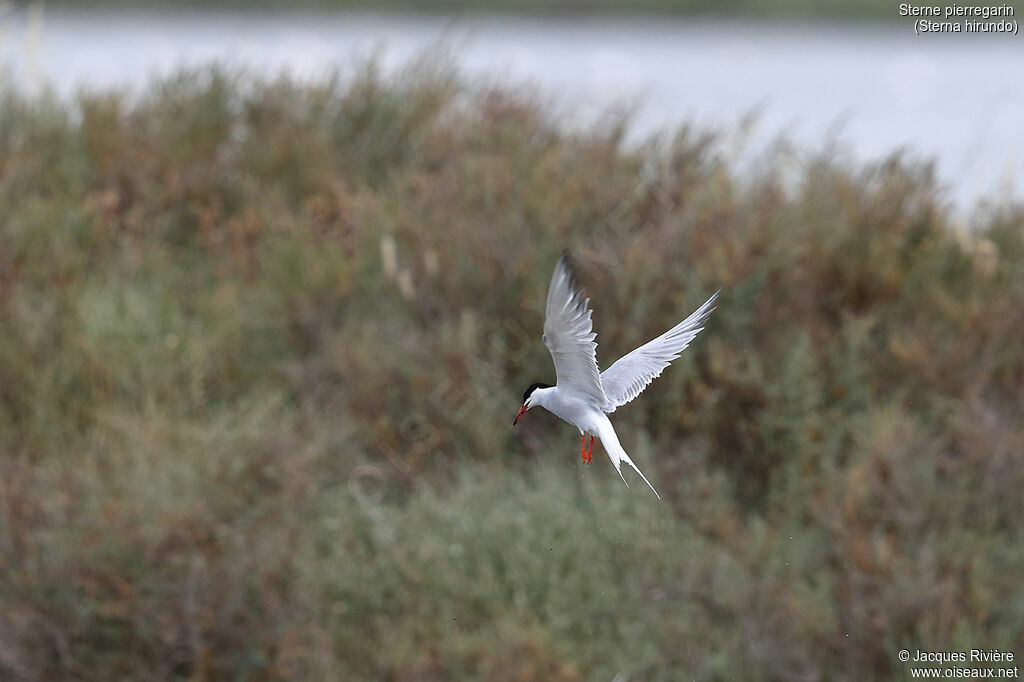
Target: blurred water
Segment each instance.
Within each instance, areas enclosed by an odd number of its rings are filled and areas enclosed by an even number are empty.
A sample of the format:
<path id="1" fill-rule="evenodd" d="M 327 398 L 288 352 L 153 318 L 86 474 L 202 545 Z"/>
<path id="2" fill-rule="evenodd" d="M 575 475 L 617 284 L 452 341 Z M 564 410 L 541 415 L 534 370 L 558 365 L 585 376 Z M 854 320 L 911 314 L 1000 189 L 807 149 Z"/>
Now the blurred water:
<path id="1" fill-rule="evenodd" d="M 801 148 L 815 150 L 838 142 L 857 159 L 877 158 L 902 146 L 937 161 L 939 174 L 961 207 L 982 195 L 1018 191 L 1024 178 L 1024 85 L 1024 44 L 1011 35 L 915 36 L 910 25 L 755 24 L 677 19 L 450 17 L 408 14 L 267 14 L 183 11 L 94 13 L 10 9 L 0 19 L 0 66 L 21 88 L 32 89 L 45 82 L 65 96 L 82 87 L 109 86 L 141 87 L 151 76 L 215 60 L 264 72 L 286 71 L 305 78 L 352 67 L 351 57 L 377 54 L 384 69 L 396 69 L 429 48 L 444 45 L 465 74 L 496 82 L 534 85 L 559 106 L 568 125 L 586 125 L 621 106 L 635 107 L 635 136 L 641 136 L 684 120 L 734 132 L 733 140 L 754 157 L 783 132 Z M 752 113 L 757 114 L 754 126 L 740 125 Z"/>

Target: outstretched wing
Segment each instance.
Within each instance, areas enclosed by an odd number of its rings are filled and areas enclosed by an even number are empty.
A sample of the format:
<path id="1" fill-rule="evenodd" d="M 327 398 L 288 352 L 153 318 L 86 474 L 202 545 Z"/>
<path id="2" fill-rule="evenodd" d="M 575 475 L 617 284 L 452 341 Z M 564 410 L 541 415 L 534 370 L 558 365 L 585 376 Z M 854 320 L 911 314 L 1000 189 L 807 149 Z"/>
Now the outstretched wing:
<path id="1" fill-rule="evenodd" d="M 618 360 L 600 375 L 601 381 L 608 400 L 606 412 L 613 412 L 616 408 L 629 402 L 639 395 L 672 361 L 676 359 L 701 330 L 709 315 L 714 309 L 713 304 L 720 292 L 716 292 L 705 303 L 686 319 L 660 336 L 634 350 Z"/>
<path id="2" fill-rule="evenodd" d="M 596 360 L 596 334 L 592 332 L 591 312 L 588 307 L 589 299 L 584 299 L 578 289 L 567 254 L 563 254 L 556 266 L 548 290 L 543 340 L 551 355 L 555 366 L 558 388 L 577 392 L 591 399 L 600 407 L 605 406 L 607 402 Z"/>

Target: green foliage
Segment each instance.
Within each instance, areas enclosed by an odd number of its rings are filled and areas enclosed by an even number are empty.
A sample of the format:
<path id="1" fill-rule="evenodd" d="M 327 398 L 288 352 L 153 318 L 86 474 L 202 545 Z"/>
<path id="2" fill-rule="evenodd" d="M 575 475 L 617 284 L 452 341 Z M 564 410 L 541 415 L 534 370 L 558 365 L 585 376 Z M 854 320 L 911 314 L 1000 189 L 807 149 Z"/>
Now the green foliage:
<path id="1" fill-rule="evenodd" d="M 782 186 L 773 167 L 739 181 L 710 137 L 685 128 L 665 144 L 625 147 L 620 126 L 568 135 L 526 94 L 466 86 L 445 69 L 421 68 L 388 82 L 369 69 L 350 81 L 305 85 L 209 70 L 181 73 L 134 99 L 115 93 L 84 94 L 71 104 L 0 93 L 0 554 L 0 678 L 19 680 L 492 679 L 907 679 L 899 648 L 1021 647 L 1024 451 L 1024 210 L 1011 204 L 978 212 L 962 227 L 951 214 L 927 166 L 898 156 L 861 168 L 822 157 L 803 162 L 793 183 Z M 603 365 L 682 318 L 719 287 L 724 293 L 707 329 L 641 400 L 615 412 L 622 442 L 666 498 L 661 504 L 640 486 L 624 487 L 606 462 L 579 463 L 575 435 L 552 417 L 532 411 L 514 431 L 510 424 L 525 385 L 554 377 L 539 335 L 544 288 L 559 252 L 571 248 L 593 299 Z"/>

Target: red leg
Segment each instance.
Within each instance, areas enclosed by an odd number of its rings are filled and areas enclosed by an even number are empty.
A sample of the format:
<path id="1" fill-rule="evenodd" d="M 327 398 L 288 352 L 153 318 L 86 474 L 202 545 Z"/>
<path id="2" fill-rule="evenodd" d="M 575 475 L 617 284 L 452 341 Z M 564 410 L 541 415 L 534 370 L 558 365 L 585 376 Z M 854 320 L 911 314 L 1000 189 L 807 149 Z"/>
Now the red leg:
<path id="1" fill-rule="evenodd" d="M 595 438 L 591 436 L 586 456 L 586 460 L 587 464 L 591 463 L 592 459 L 592 450 Z"/>
<path id="2" fill-rule="evenodd" d="M 587 460 L 586 453 L 584 448 L 585 438 L 584 434 L 581 433 L 581 457 L 584 462 L 588 461 Z"/>

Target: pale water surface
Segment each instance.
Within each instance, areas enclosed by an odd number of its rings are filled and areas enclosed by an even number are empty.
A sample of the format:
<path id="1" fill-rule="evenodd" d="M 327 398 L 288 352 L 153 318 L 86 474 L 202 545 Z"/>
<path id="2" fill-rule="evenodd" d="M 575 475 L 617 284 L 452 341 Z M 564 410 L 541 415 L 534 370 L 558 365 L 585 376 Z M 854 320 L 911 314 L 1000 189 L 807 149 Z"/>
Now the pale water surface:
<path id="1" fill-rule="evenodd" d="M 1024 180 L 1024 38 L 1002 35 L 915 36 L 910 25 L 759 24 L 659 18 L 534 18 L 495 16 L 443 17 L 417 14 L 165 12 L 74 13 L 49 9 L 8 11 L 0 17 L 0 69 L 20 87 L 31 90 L 46 82 L 64 96 L 82 87 L 141 87 L 154 75 L 213 61 L 243 65 L 259 72 L 285 71 L 312 79 L 336 69 L 351 71 L 354 57 L 377 55 L 384 69 L 395 69 L 431 48 L 443 45 L 462 71 L 470 77 L 535 87 L 560 108 L 567 126 L 588 125 L 617 107 L 635 107 L 634 136 L 639 137 L 685 121 L 726 131 L 738 155 L 756 158 L 782 133 L 810 152 L 835 143 L 856 159 L 875 159 L 903 146 L 918 156 L 937 159 L 939 174 L 957 204 L 965 208 L 984 195 L 1018 194 Z M 757 113 L 753 127 L 740 125 L 752 113 Z"/>

